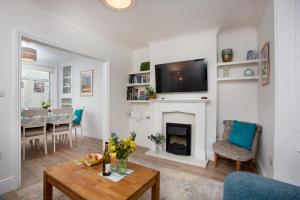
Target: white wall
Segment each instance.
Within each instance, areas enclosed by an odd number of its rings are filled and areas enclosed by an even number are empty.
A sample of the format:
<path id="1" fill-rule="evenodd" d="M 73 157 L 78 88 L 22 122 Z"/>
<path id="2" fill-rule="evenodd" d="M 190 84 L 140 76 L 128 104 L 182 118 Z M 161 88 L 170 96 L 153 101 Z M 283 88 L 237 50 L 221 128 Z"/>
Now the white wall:
<path id="1" fill-rule="evenodd" d="M 110 59 L 111 88 L 110 91 L 110 112 L 111 130 L 122 134 L 128 132 L 128 118 L 126 115 L 129 109 L 126 99 L 126 90 L 124 86 L 127 82 L 126 74 L 131 70 L 132 62 L 132 52 L 118 44 L 97 34 L 68 21 L 60 19 L 36 8 L 13 0 L 4 0 L 0 2 L 0 43 L 2 47 L 0 50 L 0 58 L 1 62 L 0 73 L 0 90 L 5 90 L 5 97 L 0 99 L 0 125 L 1 129 L 0 136 L 0 151 L 3 151 L 3 158 L 0 162 L 0 180 L 11 176 L 16 177 L 18 173 L 18 161 L 19 153 L 17 150 L 16 138 L 19 137 L 19 128 L 17 125 L 17 119 L 19 115 L 17 108 L 17 86 L 16 45 L 16 29 L 21 30 L 29 34 L 56 44 L 61 47 L 72 50 L 79 53 L 104 60 Z"/>
<path id="2" fill-rule="evenodd" d="M 257 90 L 258 84 L 256 80 L 243 80 L 241 81 L 224 81 L 218 82 L 218 130 L 219 136 L 223 134 L 224 129 L 223 120 L 238 120 L 252 122 L 257 122 Z M 246 28 L 236 29 L 219 33 L 218 38 L 218 61 L 222 63 L 221 53 L 222 49 L 231 48 L 233 49 L 233 61 L 237 61 L 246 60 L 247 52 L 249 50 L 257 50 L 257 36 L 255 28 L 245 27 Z M 257 73 L 257 65 L 249 65 L 245 66 L 241 65 L 242 66 L 234 66 L 230 68 L 230 76 L 243 76 L 244 70 L 250 67 Z M 223 72 L 221 68 L 219 70 L 219 74 Z"/>
<path id="3" fill-rule="evenodd" d="M 150 61 L 150 51 L 149 47 L 142 47 L 144 48 L 140 48 L 133 51 L 133 71 L 140 71 L 140 65 L 143 61 L 144 62 Z"/>
<path id="4" fill-rule="evenodd" d="M 143 119 L 129 119 L 129 128 L 130 132 L 133 131 L 137 132 L 136 140 L 137 144 L 137 145 L 151 148 L 151 142 L 148 141 L 147 136 L 151 134 L 151 119 L 145 119 L 145 115 L 146 113 L 151 111 L 151 104 L 131 104 L 131 110 L 132 112 L 141 114 L 142 118 Z M 132 71 L 136 72 L 141 70 L 140 69 L 140 63 L 150 61 L 150 50 L 148 46 L 145 47 L 141 48 L 140 48 L 133 51 L 132 63 L 133 63 Z"/>
<path id="5" fill-rule="evenodd" d="M 257 43 L 259 49 L 261 49 L 267 40 L 270 44 L 270 70 L 271 76 L 269 84 L 263 87 L 260 80 L 258 87 L 258 123 L 262 125 L 263 131 L 260 140 L 258 155 L 258 166 L 261 172 L 264 176 L 273 177 L 273 169 L 272 162 L 274 154 L 274 140 L 275 100 L 275 55 L 274 48 L 275 50 L 274 35 L 274 5 L 273 0 L 268 0 L 258 26 L 257 31 L 258 38 Z"/>
<path id="6" fill-rule="evenodd" d="M 105 117 L 105 113 L 103 111 L 104 102 L 103 99 L 104 89 L 107 83 L 102 80 L 103 74 L 103 63 L 89 59 L 84 59 L 84 60 L 73 62 L 71 62 L 73 67 L 73 82 L 72 87 L 73 89 L 72 94 L 72 98 L 73 108 L 79 108 L 84 107 L 84 116 L 82 124 L 83 124 L 83 135 L 96 138 L 101 138 L 104 131 L 103 126 L 103 118 Z M 80 72 L 86 70 L 93 70 L 93 96 L 80 96 Z"/>
<path id="7" fill-rule="evenodd" d="M 208 97 L 209 101 L 207 105 L 206 128 L 206 150 L 208 159 L 212 159 L 212 144 L 216 139 L 216 131 L 217 109 L 217 90 L 216 77 L 217 45 L 217 35 L 218 29 L 209 30 L 193 34 L 167 40 L 155 42 L 150 43 L 150 54 L 151 70 L 151 74 L 155 73 L 154 65 L 158 64 L 167 63 L 181 61 L 205 58 L 208 63 L 208 92 L 183 93 L 171 94 L 162 94 L 158 95 L 158 98 L 173 99 L 199 99 L 203 96 Z M 151 82 L 154 87 L 155 81 L 153 74 L 151 77 Z"/>
<path id="8" fill-rule="evenodd" d="M 300 48 L 300 1 L 296 0 L 274 0 L 275 26 L 275 96 L 275 119 L 274 152 L 274 178 L 280 180 L 300 186 L 300 128 L 299 124 L 300 114 L 300 70 L 299 66 Z"/>

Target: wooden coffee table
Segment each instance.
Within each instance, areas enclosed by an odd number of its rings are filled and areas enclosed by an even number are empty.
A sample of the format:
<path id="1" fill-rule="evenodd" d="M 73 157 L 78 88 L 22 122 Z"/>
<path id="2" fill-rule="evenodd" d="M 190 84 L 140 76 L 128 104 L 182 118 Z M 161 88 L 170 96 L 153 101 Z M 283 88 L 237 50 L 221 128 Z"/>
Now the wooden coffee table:
<path id="1" fill-rule="evenodd" d="M 53 192 L 53 186 L 60 190 L 72 199 L 105 200 L 123 200 L 128 199 L 132 200 L 137 199 L 149 189 L 152 188 L 152 200 L 159 200 L 160 192 L 160 171 L 155 170 L 132 163 L 128 163 L 128 168 L 134 170 L 134 172 L 120 181 L 116 183 L 99 176 L 98 174 L 102 169 L 102 165 L 92 166 L 94 167 L 88 167 L 81 165 L 77 165 L 73 162 L 69 162 L 53 167 L 44 171 L 44 200 L 52 200 Z"/>

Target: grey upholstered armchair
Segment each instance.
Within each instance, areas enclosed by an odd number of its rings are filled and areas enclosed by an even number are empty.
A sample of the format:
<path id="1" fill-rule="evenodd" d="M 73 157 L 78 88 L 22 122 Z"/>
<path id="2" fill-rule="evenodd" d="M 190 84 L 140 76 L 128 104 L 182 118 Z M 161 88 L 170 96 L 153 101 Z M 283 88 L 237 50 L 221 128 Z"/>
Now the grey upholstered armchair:
<path id="1" fill-rule="evenodd" d="M 224 126 L 225 126 L 222 140 L 217 141 L 213 144 L 213 148 L 215 160 L 215 167 L 217 167 L 217 163 L 218 159 L 219 156 L 230 159 L 231 160 L 235 160 L 236 162 L 236 170 L 240 172 L 240 167 L 242 162 L 246 162 L 250 161 L 255 162 L 256 152 L 260 135 L 261 135 L 262 130 L 261 126 L 257 124 L 256 127 L 256 132 L 253 141 L 251 151 L 233 144 L 230 144 L 227 140 L 232 128 L 233 121 L 229 120 L 224 120 Z"/>

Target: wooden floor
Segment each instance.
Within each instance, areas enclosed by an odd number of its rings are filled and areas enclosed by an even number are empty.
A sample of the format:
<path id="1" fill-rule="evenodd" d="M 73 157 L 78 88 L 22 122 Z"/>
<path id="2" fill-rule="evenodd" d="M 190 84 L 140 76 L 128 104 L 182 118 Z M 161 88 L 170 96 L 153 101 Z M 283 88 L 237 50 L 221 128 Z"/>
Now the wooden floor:
<path id="1" fill-rule="evenodd" d="M 54 154 L 51 140 L 48 141 L 48 155 L 44 155 L 44 150 L 41 143 L 39 150 L 33 148 L 29 145 L 26 146 L 26 160 L 22 162 L 22 188 L 39 182 L 43 180 L 43 171 L 44 169 L 58 164 L 66 161 L 83 158 L 86 155 L 93 152 L 102 152 L 102 140 L 97 139 L 85 137 L 83 138 L 77 140 L 79 141 L 74 140 L 72 149 L 68 144 L 58 144 L 56 148 L 56 152 Z M 235 164 L 233 161 L 223 160 L 221 158 L 216 169 L 214 166 L 214 163 L 210 161 L 208 164 L 207 168 L 196 167 L 158 158 L 144 155 L 148 149 L 143 147 L 138 147 L 137 151 L 130 156 L 151 162 L 159 163 L 162 166 L 168 168 L 206 177 L 219 181 L 223 181 L 225 176 L 229 173 L 235 170 Z M 18 200 L 18 198 L 15 191 L 8 193 L 4 195 L 4 199 L 9 199 Z M 250 171 L 249 166 L 245 164 L 241 169 L 246 171 Z"/>

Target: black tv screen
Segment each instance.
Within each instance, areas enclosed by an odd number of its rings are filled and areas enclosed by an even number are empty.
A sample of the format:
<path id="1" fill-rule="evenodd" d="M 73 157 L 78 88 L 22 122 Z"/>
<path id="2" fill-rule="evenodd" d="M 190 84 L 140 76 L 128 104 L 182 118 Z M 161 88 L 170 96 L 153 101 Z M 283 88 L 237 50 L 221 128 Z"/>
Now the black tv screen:
<path id="1" fill-rule="evenodd" d="M 194 60 L 179 62 L 155 65 L 156 92 L 159 93 L 184 92 L 196 92 L 207 91 L 208 86 L 207 85 L 207 62 L 203 59 L 197 59 L 199 60 Z"/>

